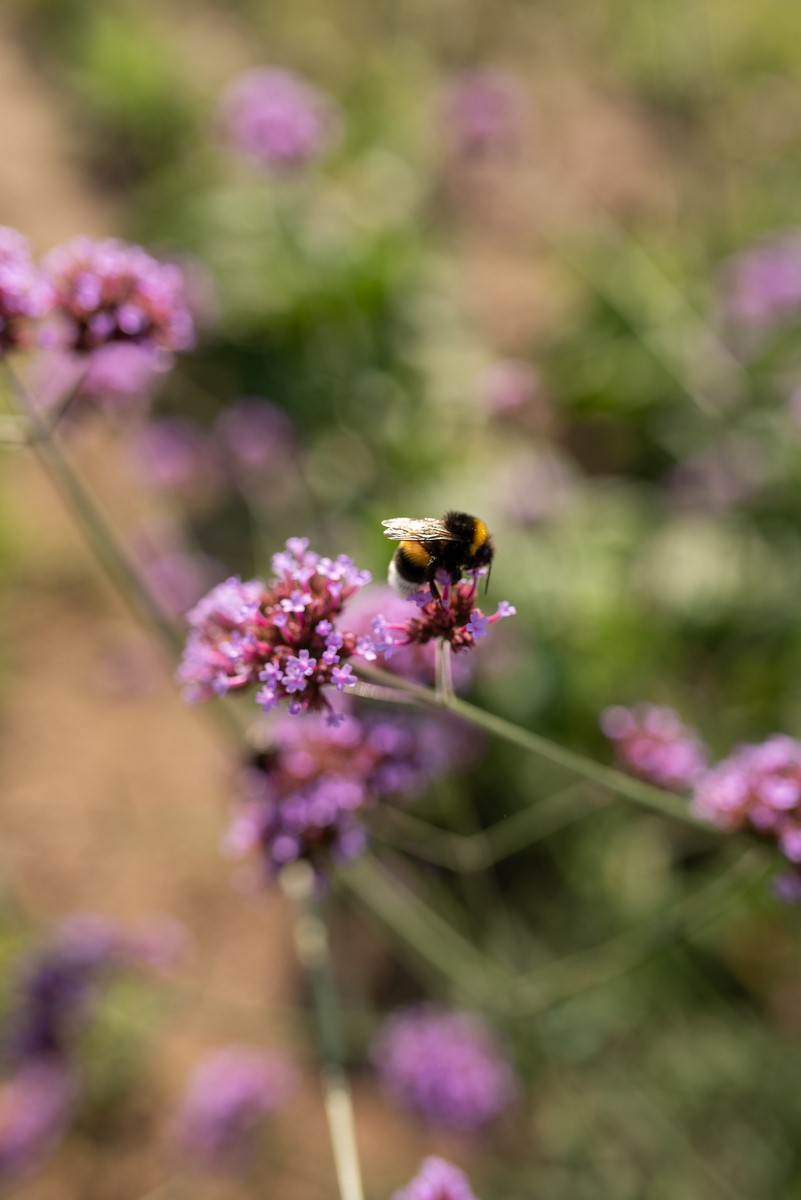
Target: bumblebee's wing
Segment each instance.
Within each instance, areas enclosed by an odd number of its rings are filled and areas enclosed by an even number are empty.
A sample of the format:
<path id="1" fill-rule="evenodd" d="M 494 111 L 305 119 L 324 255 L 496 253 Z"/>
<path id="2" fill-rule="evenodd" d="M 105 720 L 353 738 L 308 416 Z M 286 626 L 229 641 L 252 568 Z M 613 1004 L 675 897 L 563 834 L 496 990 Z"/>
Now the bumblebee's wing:
<path id="1" fill-rule="evenodd" d="M 439 518 L 410 518 L 402 517 L 381 521 L 384 528 L 384 536 L 389 539 L 399 541 L 406 540 L 420 542 L 439 540 L 453 541 L 458 540 L 448 529 L 444 522 Z"/>

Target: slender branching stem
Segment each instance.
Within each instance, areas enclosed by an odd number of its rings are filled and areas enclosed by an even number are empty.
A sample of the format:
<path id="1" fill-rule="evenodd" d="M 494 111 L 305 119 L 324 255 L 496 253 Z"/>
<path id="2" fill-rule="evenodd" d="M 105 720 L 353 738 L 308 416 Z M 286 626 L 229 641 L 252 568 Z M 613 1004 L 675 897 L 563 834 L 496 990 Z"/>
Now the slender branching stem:
<path id="1" fill-rule="evenodd" d="M 685 798 L 598 763 L 583 755 L 452 695 L 447 699 L 441 693 L 389 673 L 372 665 L 360 664 L 357 670 L 363 678 L 400 689 L 412 696 L 422 705 L 446 710 L 500 738 L 651 810 L 715 834 L 712 826 L 694 815 Z"/>
<path id="2" fill-rule="evenodd" d="M 444 705 L 449 705 L 455 697 L 452 670 L 452 653 L 450 643 L 443 638 L 437 640 L 435 644 L 436 662 L 436 692 L 439 702 Z"/>

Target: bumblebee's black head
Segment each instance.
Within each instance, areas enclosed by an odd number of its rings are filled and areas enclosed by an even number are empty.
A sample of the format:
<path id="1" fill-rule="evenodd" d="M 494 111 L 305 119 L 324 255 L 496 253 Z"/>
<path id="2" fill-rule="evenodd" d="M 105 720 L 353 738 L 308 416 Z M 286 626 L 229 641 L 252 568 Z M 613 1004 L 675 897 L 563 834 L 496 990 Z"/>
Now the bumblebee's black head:
<path id="1" fill-rule="evenodd" d="M 486 540 L 472 551 L 466 564 L 469 569 L 478 569 L 491 566 L 494 555 L 494 544 L 491 537 L 487 536 Z"/>

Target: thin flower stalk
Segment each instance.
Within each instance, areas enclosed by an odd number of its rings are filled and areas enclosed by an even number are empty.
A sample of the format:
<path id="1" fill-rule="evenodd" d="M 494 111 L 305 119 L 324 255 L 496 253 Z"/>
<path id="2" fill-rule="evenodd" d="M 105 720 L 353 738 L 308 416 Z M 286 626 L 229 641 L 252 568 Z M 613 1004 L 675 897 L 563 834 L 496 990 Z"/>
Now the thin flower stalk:
<path id="1" fill-rule="evenodd" d="M 315 876 L 308 863 L 298 861 L 285 868 L 280 877 L 281 887 L 293 906 L 295 945 L 298 959 L 309 980 L 316 1020 L 321 1063 L 320 1071 L 330 1138 L 341 1200 L 364 1200 L 364 1196 L 350 1089 L 344 1062 L 344 1046 L 339 1001 L 332 969 L 327 928 L 315 896 Z"/>

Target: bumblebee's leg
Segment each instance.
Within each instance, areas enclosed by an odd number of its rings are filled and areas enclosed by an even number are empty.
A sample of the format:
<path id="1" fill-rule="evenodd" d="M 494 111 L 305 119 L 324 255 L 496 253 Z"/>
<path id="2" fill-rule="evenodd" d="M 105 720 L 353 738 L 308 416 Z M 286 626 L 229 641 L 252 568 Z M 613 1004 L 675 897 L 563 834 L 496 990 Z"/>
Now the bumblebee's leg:
<path id="1" fill-rule="evenodd" d="M 430 589 L 435 600 L 441 602 L 442 598 L 436 578 L 437 568 L 436 562 L 432 561 L 426 573 L 426 582 Z"/>

